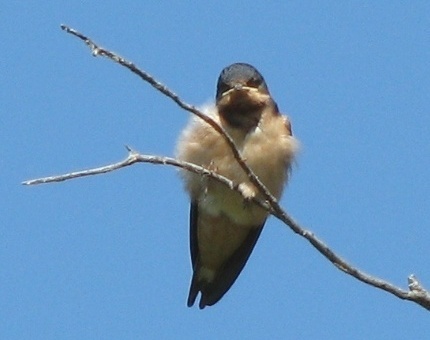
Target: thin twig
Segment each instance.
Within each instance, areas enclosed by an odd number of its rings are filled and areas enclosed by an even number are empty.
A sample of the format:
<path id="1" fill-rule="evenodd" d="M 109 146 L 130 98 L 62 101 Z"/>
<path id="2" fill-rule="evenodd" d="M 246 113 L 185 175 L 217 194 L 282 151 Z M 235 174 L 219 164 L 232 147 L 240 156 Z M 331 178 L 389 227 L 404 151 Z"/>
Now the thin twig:
<path id="1" fill-rule="evenodd" d="M 236 159 L 253 183 L 262 193 L 267 202 L 256 199 L 254 201 L 290 227 L 296 233 L 308 240 L 317 250 L 340 270 L 365 283 L 388 292 L 401 299 L 413 301 L 430 311 L 430 293 L 425 290 L 414 276 L 410 275 L 408 279 L 409 285 L 409 291 L 403 290 L 386 281 L 369 275 L 351 265 L 331 250 L 325 243 L 320 240 L 311 232 L 303 228 L 298 224 L 282 209 L 277 201 L 246 164 L 231 138 L 217 122 L 194 107 L 181 100 L 179 96 L 144 71 L 138 68 L 132 63 L 110 51 L 101 48 L 90 39 L 75 30 L 64 25 L 60 25 L 63 30 L 83 40 L 91 49 L 94 56 L 104 56 L 118 63 L 132 71 L 159 91 L 171 99 L 183 109 L 192 113 L 199 117 L 209 124 L 222 135 L 231 149 Z M 58 176 L 54 176 L 27 181 L 22 183 L 28 185 L 63 181 L 69 179 L 105 173 L 140 162 L 169 165 L 182 168 L 199 174 L 208 176 L 241 193 L 240 187 L 228 179 L 216 173 L 197 165 L 176 160 L 172 158 L 142 155 L 128 148 L 129 154 L 125 160 L 103 167 L 76 172 Z"/>
<path id="2" fill-rule="evenodd" d="M 121 161 L 103 166 L 64 174 L 45 177 L 24 181 L 20 184 L 27 185 L 34 185 L 61 182 L 68 180 L 107 173 L 123 168 L 127 167 L 136 163 L 148 163 L 156 165 L 168 165 L 186 170 L 202 176 L 206 176 L 214 179 L 232 190 L 237 191 L 245 197 L 243 190 L 240 185 L 221 175 L 216 172 L 195 164 L 169 157 L 150 155 L 145 155 L 141 154 L 127 146 L 128 153 L 127 157 Z M 252 201 L 264 209 L 273 212 L 267 201 L 266 201 L 257 196 L 248 198 L 248 199 Z"/>

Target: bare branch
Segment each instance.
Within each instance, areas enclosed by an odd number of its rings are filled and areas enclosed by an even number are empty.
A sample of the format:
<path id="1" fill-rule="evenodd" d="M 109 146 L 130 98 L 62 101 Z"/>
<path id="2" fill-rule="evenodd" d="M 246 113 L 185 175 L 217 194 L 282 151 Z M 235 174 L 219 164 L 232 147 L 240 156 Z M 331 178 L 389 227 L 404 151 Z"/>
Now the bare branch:
<path id="1" fill-rule="evenodd" d="M 390 293 L 401 299 L 414 302 L 420 305 L 430 311 L 430 293 L 427 291 L 419 284 L 414 275 L 410 275 L 408 278 L 409 286 L 409 291 L 407 291 L 397 287 L 389 282 L 368 274 L 362 271 L 350 264 L 344 259 L 331 250 L 327 245 L 311 232 L 306 230 L 299 225 L 276 204 L 274 207 L 273 203 L 271 206 L 274 211 L 272 214 L 289 226 L 293 231 L 308 240 L 317 250 L 340 270 L 353 277 L 367 284 Z"/>
<path id="2" fill-rule="evenodd" d="M 223 128 L 214 120 L 200 111 L 196 107 L 185 102 L 175 93 L 166 86 L 160 82 L 143 70 L 139 68 L 133 63 L 127 60 L 115 53 L 101 47 L 91 39 L 76 30 L 65 25 L 61 25 L 61 29 L 68 33 L 73 35 L 84 41 L 90 48 L 93 56 L 103 56 L 125 67 L 137 75 L 146 82 L 147 82 L 157 90 L 175 102 L 181 108 L 197 116 L 207 123 L 221 135 L 229 146 L 235 158 L 250 180 L 259 190 L 268 201 L 272 203 L 278 202 L 275 198 L 249 167 L 248 167 L 236 146 L 233 140 Z"/>
<path id="3" fill-rule="evenodd" d="M 57 182 L 83 177 L 107 173 L 138 163 L 149 163 L 159 165 L 169 165 L 187 170 L 203 176 L 210 176 L 235 191 L 235 186 L 233 182 L 225 177 L 218 174 L 212 171 L 191 163 L 177 160 L 173 158 L 158 156 L 141 154 L 127 146 L 125 147 L 128 151 L 128 156 L 122 161 L 104 166 L 65 174 L 34 179 L 22 182 L 23 185 L 33 185 Z"/>
<path id="4" fill-rule="evenodd" d="M 156 165 L 168 165 L 183 169 L 197 174 L 201 176 L 207 176 L 216 180 L 230 189 L 238 192 L 242 194 L 242 196 L 247 197 L 240 185 L 235 183 L 229 179 L 213 171 L 198 165 L 168 157 L 141 154 L 127 146 L 128 153 L 127 157 L 121 161 L 103 166 L 64 174 L 45 177 L 29 180 L 22 182 L 23 185 L 34 185 L 60 182 L 72 179 L 107 173 L 127 167 L 136 163 L 148 163 Z M 272 212 L 270 205 L 265 201 L 257 197 L 247 198 L 268 211 Z"/>
<path id="5" fill-rule="evenodd" d="M 402 299 L 414 301 L 430 311 L 430 295 L 418 282 L 416 278 L 412 275 L 408 278 L 410 291 L 405 291 L 383 280 L 371 276 L 355 268 L 333 252 L 325 243 L 320 240 L 311 232 L 301 227 L 280 208 L 273 207 L 269 203 L 255 197 L 251 200 L 268 211 L 287 225 L 295 232 L 305 238 L 324 256 L 328 259 L 339 269 L 363 282 L 391 293 Z M 168 165 L 184 169 L 202 176 L 207 176 L 221 183 L 231 189 L 239 192 L 245 197 L 240 189 L 240 185 L 236 184 L 229 179 L 215 172 L 194 164 L 177 160 L 173 158 L 149 155 L 142 155 L 128 147 L 128 155 L 125 159 L 119 162 L 100 167 L 65 174 L 56 176 L 52 176 L 25 181 L 21 184 L 28 185 L 33 185 L 57 182 L 61 182 L 67 180 L 110 172 L 116 170 L 138 163 L 149 163 L 159 165 Z"/>
<path id="6" fill-rule="evenodd" d="M 193 106 L 186 103 L 177 95 L 144 71 L 138 68 L 132 63 L 112 52 L 99 47 L 90 39 L 75 30 L 64 25 L 60 25 L 62 29 L 84 41 L 91 49 L 94 56 L 102 55 L 127 68 L 172 100 L 183 109 L 192 113 L 201 118 L 223 136 L 233 152 L 236 159 L 256 187 L 260 190 L 267 202 L 256 199 L 252 200 L 267 210 L 290 227 L 293 231 L 306 239 L 326 258 L 342 271 L 365 283 L 388 292 L 402 299 L 415 302 L 430 311 L 430 294 L 421 285 L 413 275 L 408 277 L 409 291 L 403 290 L 386 281 L 369 275 L 351 265 L 334 252 L 311 232 L 303 228 L 296 222 L 282 209 L 277 201 L 246 164 L 231 138 L 217 122 L 204 114 Z M 103 167 L 76 172 L 58 176 L 54 176 L 27 181 L 22 183 L 28 185 L 62 181 L 70 179 L 109 172 L 140 162 L 169 165 L 185 169 L 201 175 L 208 176 L 241 193 L 240 186 L 214 172 L 197 165 L 176 160 L 172 158 L 142 155 L 128 148 L 129 154 L 125 160 Z"/>

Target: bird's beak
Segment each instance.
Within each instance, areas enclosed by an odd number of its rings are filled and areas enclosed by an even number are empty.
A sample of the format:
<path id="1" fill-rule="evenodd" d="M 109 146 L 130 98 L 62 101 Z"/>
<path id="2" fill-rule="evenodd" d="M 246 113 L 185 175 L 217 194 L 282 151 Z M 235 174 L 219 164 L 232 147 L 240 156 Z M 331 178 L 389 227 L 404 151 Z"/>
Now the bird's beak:
<path id="1" fill-rule="evenodd" d="M 259 91 L 258 88 L 251 87 L 240 84 L 237 84 L 233 86 L 233 87 L 226 91 L 221 94 L 221 97 L 224 97 L 229 95 L 235 92 L 257 92 Z"/>

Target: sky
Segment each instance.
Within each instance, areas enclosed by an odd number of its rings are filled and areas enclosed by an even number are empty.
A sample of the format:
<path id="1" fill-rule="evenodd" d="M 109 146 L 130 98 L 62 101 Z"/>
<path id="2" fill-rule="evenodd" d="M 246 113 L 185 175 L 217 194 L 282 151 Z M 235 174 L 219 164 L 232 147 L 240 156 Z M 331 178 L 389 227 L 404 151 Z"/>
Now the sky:
<path id="1" fill-rule="evenodd" d="M 0 30 L 2 53 L 0 92 L 0 194 L 0 339 L 263 339 L 423 339 L 428 337 L 430 314 L 421 307 L 364 284 L 338 270 L 306 241 L 273 217 L 269 219 L 254 252 L 236 283 L 217 305 L 202 310 L 185 307 L 191 273 L 188 240 L 188 198 L 175 168 L 140 164 L 108 174 L 31 187 L 20 185 L 24 180 L 110 164 L 126 157 L 125 144 L 145 154 L 173 156 L 177 139 L 190 115 L 127 70 L 105 59 L 92 57 L 84 43 L 60 30 L 60 24 L 66 24 L 87 35 L 106 48 L 119 53 L 169 86 L 190 104 L 202 105 L 214 99 L 216 80 L 222 68 L 234 62 L 248 62 L 259 68 L 282 112 L 290 117 L 301 150 L 281 204 L 294 218 L 356 267 L 406 289 L 408 275 L 414 273 L 425 287 L 430 288 L 430 109 L 430 1 L 365 1 L 181 2 L 155 1 L 9 1 L 2 4 Z"/>

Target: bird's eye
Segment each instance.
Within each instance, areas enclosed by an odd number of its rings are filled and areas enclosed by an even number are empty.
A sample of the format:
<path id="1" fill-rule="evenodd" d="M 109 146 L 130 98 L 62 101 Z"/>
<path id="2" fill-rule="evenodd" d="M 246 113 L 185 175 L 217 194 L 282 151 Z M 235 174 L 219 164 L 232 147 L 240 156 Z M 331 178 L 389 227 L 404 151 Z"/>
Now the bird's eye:
<path id="1" fill-rule="evenodd" d="M 255 88 L 258 88 L 260 84 L 261 83 L 259 79 L 255 78 L 251 78 L 251 79 L 247 81 L 247 86 Z"/>
<path id="2" fill-rule="evenodd" d="M 219 83 L 218 81 L 217 87 L 216 98 L 219 99 L 222 95 L 224 93 L 228 90 L 229 90 L 229 86 L 225 83 L 220 81 Z"/>
<path id="3" fill-rule="evenodd" d="M 226 83 L 222 83 L 220 84 L 219 84 L 218 88 L 218 92 L 221 94 L 228 90 L 229 88 L 229 87 Z"/>

